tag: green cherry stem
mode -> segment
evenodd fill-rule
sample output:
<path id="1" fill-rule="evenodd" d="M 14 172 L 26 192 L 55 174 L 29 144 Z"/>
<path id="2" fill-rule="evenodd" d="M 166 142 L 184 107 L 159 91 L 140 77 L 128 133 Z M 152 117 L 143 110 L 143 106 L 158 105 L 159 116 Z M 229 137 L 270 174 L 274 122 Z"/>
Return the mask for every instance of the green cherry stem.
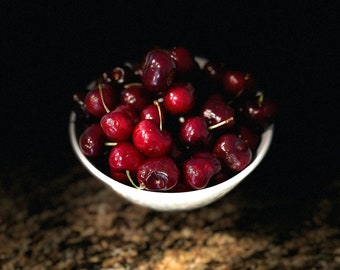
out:
<path id="1" fill-rule="evenodd" d="M 134 188 L 135 187 L 137 189 L 141 189 L 139 190 L 145 189 L 141 186 L 136 185 L 133 179 L 132 178 L 129 170 L 126 170 L 126 174 L 128 179 Z"/>
<path id="2" fill-rule="evenodd" d="M 261 105 L 263 104 L 264 98 L 264 92 L 262 91 L 258 91 L 256 94 L 256 95 L 258 98 L 258 104 Z"/>
<path id="3" fill-rule="evenodd" d="M 110 142 L 105 142 L 104 145 L 107 146 L 115 146 L 119 143 L 115 142 L 114 142 L 108 141 Z"/>
<path id="4" fill-rule="evenodd" d="M 228 104 L 231 105 L 233 103 L 241 96 L 245 89 L 243 89 L 237 93 L 231 100 L 229 100 Z"/>
<path id="5" fill-rule="evenodd" d="M 99 91 L 101 100 L 103 105 L 106 112 L 109 113 L 110 111 L 106 105 L 104 101 L 102 86 L 101 82 L 100 84 L 99 82 Z"/>
<path id="6" fill-rule="evenodd" d="M 162 125 L 162 115 L 160 105 L 158 101 L 159 100 L 154 100 L 153 104 L 157 107 L 158 112 L 160 121 L 159 128 L 161 132 L 163 128 Z"/>
<path id="7" fill-rule="evenodd" d="M 208 130 L 212 130 L 219 127 L 227 124 L 234 120 L 234 117 L 231 117 L 214 125 L 208 127 Z"/>
<path id="8" fill-rule="evenodd" d="M 136 82 L 131 82 L 133 83 L 129 83 L 124 85 L 124 89 L 128 89 L 127 88 L 135 86 L 136 87 L 141 87 L 144 85 L 142 83 Z"/>

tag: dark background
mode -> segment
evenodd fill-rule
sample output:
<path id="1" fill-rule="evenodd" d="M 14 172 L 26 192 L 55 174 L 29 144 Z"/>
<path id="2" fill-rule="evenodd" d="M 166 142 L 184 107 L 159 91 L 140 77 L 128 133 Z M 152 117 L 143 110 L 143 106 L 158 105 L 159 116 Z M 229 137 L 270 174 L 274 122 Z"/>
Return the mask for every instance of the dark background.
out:
<path id="1" fill-rule="evenodd" d="M 35 159 L 40 160 L 35 170 L 52 179 L 56 174 L 67 174 L 67 169 L 77 163 L 71 151 L 67 131 L 68 118 L 71 108 L 71 97 L 73 92 L 82 88 L 102 71 L 124 60 L 137 58 L 154 45 L 169 47 L 183 44 L 195 53 L 227 62 L 231 67 L 251 70 L 256 73 L 264 88 L 279 99 L 280 113 L 276 123 L 274 142 L 267 157 L 257 172 L 259 176 L 255 182 L 266 185 L 269 190 L 282 192 L 282 196 L 314 196 L 323 184 L 333 179 L 339 171 L 338 159 L 339 142 L 338 137 L 339 103 L 335 97 L 338 91 L 339 70 L 336 60 L 338 53 L 337 37 L 339 33 L 338 11 L 330 1 L 314 4 L 309 1 L 300 1 L 294 5 L 281 2 L 269 4 L 237 1 L 230 4 L 225 1 L 205 1 L 184 3 L 177 1 L 140 1 L 135 4 L 127 1 L 94 2 L 88 5 L 82 1 L 56 4 L 45 1 L 26 2 L 2 1 L 1 58 L 1 155 L 2 165 L 13 168 Z M 52 171 L 48 175 L 43 171 Z"/>

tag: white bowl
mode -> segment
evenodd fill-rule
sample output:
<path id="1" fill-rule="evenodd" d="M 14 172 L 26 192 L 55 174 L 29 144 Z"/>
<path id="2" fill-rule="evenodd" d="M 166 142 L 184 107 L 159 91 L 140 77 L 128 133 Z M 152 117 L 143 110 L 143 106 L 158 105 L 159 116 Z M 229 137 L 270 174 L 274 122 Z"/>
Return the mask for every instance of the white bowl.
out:
<path id="1" fill-rule="evenodd" d="M 191 210 L 205 206 L 219 199 L 232 190 L 254 170 L 260 163 L 266 154 L 272 141 L 274 126 L 270 126 L 262 135 L 261 141 L 256 154 L 255 158 L 250 165 L 236 175 L 221 183 L 204 189 L 184 192 L 155 192 L 137 189 L 121 183 L 108 176 L 95 167 L 81 151 L 78 142 L 78 136 L 76 133 L 76 113 L 72 112 L 70 116 L 69 127 L 69 133 L 72 147 L 76 155 L 84 166 L 91 173 L 97 178 L 108 185 L 118 194 L 132 203 L 145 207 L 160 211 L 170 211 Z"/>

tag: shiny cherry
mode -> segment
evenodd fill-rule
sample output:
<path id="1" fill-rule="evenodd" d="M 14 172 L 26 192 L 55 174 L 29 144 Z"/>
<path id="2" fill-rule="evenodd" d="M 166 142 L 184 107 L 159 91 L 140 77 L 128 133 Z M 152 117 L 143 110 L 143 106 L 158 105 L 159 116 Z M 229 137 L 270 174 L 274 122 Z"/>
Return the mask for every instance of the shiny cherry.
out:
<path id="1" fill-rule="evenodd" d="M 181 142 L 182 142 L 188 145 L 196 145 L 201 144 L 206 145 L 209 141 L 210 131 L 209 131 L 207 122 L 205 118 L 200 116 L 194 116 L 187 118 L 181 126 L 179 135 Z"/>
<path id="2" fill-rule="evenodd" d="M 165 121 L 165 119 L 163 107 L 156 106 L 154 103 L 152 103 L 143 108 L 140 114 L 140 120 L 144 120 L 146 119 L 153 120 L 158 126 L 160 123 L 160 114 L 163 122 Z M 160 109 L 160 113 L 159 111 Z"/>
<path id="3" fill-rule="evenodd" d="M 146 56 L 143 64 L 143 68 L 142 81 L 146 89 L 152 92 L 158 92 L 165 91 L 172 83 L 174 79 L 176 72 L 176 66 L 175 62 L 172 58 L 168 51 L 156 49 L 149 52 Z"/>
<path id="4" fill-rule="evenodd" d="M 101 83 L 88 92 L 85 98 L 84 102 L 87 109 L 92 115 L 98 118 L 100 118 L 109 111 L 113 109 L 117 102 L 115 96 L 113 87 L 109 84 L 105 83 Z"/>
<path id="5" fill-rule="evenodd" d="M 195 89 L 194 88 L 190 83 L 179 83 L 170 87 L 168 91 L 166 93 L 164 97 L 164 106 L 165 110 L 171 114 L 185 114 L 192 110 L 195 101 L 194 96 Z"/>
<path id="6" fill-rule="evenodd" d="M 250 120 L 252 122 L 260 124 L 261 126 L 265 128 L 272 124 L 274 121 L 277 115 L 278 111 L 278 106 L 275 100 L 270 97 L 265 97 L 263 93 L 261 91 L 255 98 L 246 101 L 244 106 L 243 109 L 243 115 L 244 113 L 246 119 Z"/>
<path id="7" fill-rule="evenodd" d="M 227 130 L 235 124 L 235 114 L 234 110 L 229 104 L 224 101 L 224 97 L 222 95 L 218 94 L 212 94 L 204 104 L 202 108 L 202 112 L 201 115 L 206 119 L 207 119 L 209 126 L 211 126 L 216 125 L 225 121 L 224 124 L 219 127 L 218 126 L 218 130 Z"/>
<path id="8" fill-rule="evenodd" d="M 226 134 L 220 136 L 217 140 L 214 146 L 213 151 L 224 163 L 226 165 L 232 170 L 237 172 L 242 170 L 248 166 L 252 160 L 252 151 L 244 141 L 235 134 L 230 133 Z"/>
<path id="9" fill-rule="evenodd" d="M 225 72 L 225 70 L 222 66 L 221 64 L 215 62 L 209 61 L 204 65 L 203 70 L 203 71 L 205 75 L 209 82 L 220 83 L 222 82 L 222 79 Z"/>
<path id="10" fill-rule="evenodd" d="M 85 129 L 83 133 L 80 136 L 79 141 L 79 145 L 81 150 L 83 154 L 89 157 L 98 157 L 102 152 L 104 145 L 106 137 L 99 123 L 94 123 Z"/>
<path id="11" fill-rule="evenodd" d="M 203 152 L 201 153 L 196 153 L 190 158 L 184 161 L 182 170 L 184 179 L 186 183 L 195 189 L 200 189 L 205 188 L 208 184 L 211 178 L 221 170 L 221 164 L 217 157 L 213 153 L 207 152 Z"/>
<path id="12" fill-rule="evenodd" d="M 144 154 L 149 157 L 158 157 L 166 155 L 171 149 L 172 143 L 172 139 L 171 134 L 164 130 L 161 130 L 155 121 L 146 119 L 139 122 L 135 127 L 133 132 L 132 137 L 133 142 L 138 149 Z"/>
<path id="13" fill-rule="evenodd" d="M 196 62 L 193 56 L 190 51 L 187 48 L 180 46 L 176 47 L 173 47 L 173 48 L 169 50 L 171 56 L 175 62 L 177 72 L 182 75 L 187 74 L 191 72 L 195 69 L 196 65 Z"/>
<path id="14" fill-rule="evenodd" d="M 246 82 L 244 73 L 236 71 L 226 71 L 222 78 L 223 86 L 226 92 L 234 96 L 236 96 L 242 92 L 245 88 L 246 86 Z"/>
<path id="15" fill-rule="evenodd" d="M 109 164 L 111 171 L 122 172 L 126 173 L 124 172 L 127 170 L 131 172 L 137 172 L 137 170 L 139 166 L 145 159 L 145 157 L 132 143 L 128 142 L 119 142 L 116 146 L 112 147 L 112 148 L 109 155 Z"/>
<path id="16" fill-rule="evenodd" d="M 138 112 L 142 110 L 146 105 L 150 103 L 150 98 L 148 94 L 141 83 L 132 83 L 130 84 L 126 84 L 120 94 L 120 104 L 123 104 L 128 105 Z"/>
<path id="17" fill-rule="evenodd" d="M 166 191 L 171 189 L 175 187 L 179 180 L 180 176 L 180 170 L 172 159 L 163 155 L 162 157 L 158 157 L 150 158 L 145 161 L 140 165 L 138 169 L 137 174 L 138 181 L 140 185 L 140 188 L 153 191 Z"/>
<path id="18" fill-rule="evenodd" d="M 238 128 L 238 135 L 241 139 L 245 141 L 248 146 L 250 147 L 253 152 L 255 152 L 259 145 L 261 140 L 261 135 L 252 128 L 248 126 L 244 125 L 240 125 Z"/>
<path id="19" fill-rule="evenodd" d="M 125 105 L 119 105 L 116 109 L 104 115 L 100 120 L 100 124 L 104 132 L 110 140 L 117 142 L 122 141 L 128 140 L 131 136 L 136 122 L 137 122 L 138 117 L 131 108 Z"/>

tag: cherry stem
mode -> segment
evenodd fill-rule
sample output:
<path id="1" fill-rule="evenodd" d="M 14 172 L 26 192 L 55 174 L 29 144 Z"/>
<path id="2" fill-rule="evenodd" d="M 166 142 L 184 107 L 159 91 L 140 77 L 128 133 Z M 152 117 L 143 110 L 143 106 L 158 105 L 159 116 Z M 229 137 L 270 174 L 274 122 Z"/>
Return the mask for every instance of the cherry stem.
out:
<path id="1" fill-rule="evenodd" d="M 160 123 L 159 124 L 159 128 L 161 132 L 162 130 L 162 115 L 160 106 L 158 100 L 154 100 L 153 104 L 156 106 L 158 111 Z"/>
<path id="2" fill-rule="evenodd" d="M 134 188 L 135 187 L 137 189 L 143 189 L 143 187 L 136 185 L 133 179 L 132 178 L 129 170 L 126 170 L 126 174 L 128 179 Z"/>
<path id="3" fill-rule="evenodd" d="M 128 89 L 127 88 L 135 86 L 135 87 L 139 87 L 143 86 L 143 84 L 138 82 L 132 82 L 134 83 L 129 83 L 124 85 L 124 89 Z"/>
<path id="4" fill-rule="evenodd" d="M 102 86 L 101 82 L 100 84 L 99 82 L 99 91 L 101 100 L 103 105 L 106 112 L 109 113 L 110 111 L 106 105 L 104 101 Z"/>
<path id="5" fill-rule="evenodd" d="M 228 103 L 229 105 L 233 103 L 234 101 L 235 103 L 235 99 L 236 101 L 238 97 L 239 98 L 241 96 L 245 89 L 243 89 L 237 93 Z"/>
<path id="6" fill-rule="evenodd" d="M 105 146 L 115 146 L 119 143 L 115 142 L 105 142 L 105 144 L 104 142 Z"/>
<path id="7" fill-rule="evenodd" d="M 262 91 L 258 91 L 256 94 L 256 95 L 258 98 L 258 103 L 261 107 L 262 106 L 264 99 L 264 93 Z"/>
<path id="8" fill-rule="evenodd" d="M 227 124 L 234 120 L 234 117 L 231 117 L 214 125 L 208 127 L 208 130 L 212 130 L 219 127 Z"/>

